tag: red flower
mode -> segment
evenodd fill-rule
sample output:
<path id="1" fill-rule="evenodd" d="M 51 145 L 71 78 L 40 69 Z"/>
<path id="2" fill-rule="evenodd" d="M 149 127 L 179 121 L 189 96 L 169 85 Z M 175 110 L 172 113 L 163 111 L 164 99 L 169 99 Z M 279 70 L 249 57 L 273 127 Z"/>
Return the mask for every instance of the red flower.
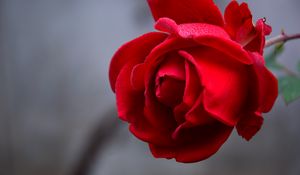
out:
<path id="1" fill-rule="evenodd" d="M 270 111 L 278 94 L 277 80 L 265 67 L 262 54 L 265 42 L 265 36 L 271 32 L 271 27 L 265 24 L 263 19 L 258 20 L 255 27 L 252 22 L 252 15 L 246 3 L 239 4 L 233 0 L 226 8 L 224 20 L 217 6 L 210 0 L 147 0 L 156 21 L 155 28 L 160 31 L 145 34 L 125 44 L 117 51 L 112 59 L 109 72 L 111 87 L 116 94 L 118 113 L 120 118 L 130 123 L 130 131 L 138 138 L 148 143 L 153 155 L 160 158 L 174 158 L 180 162 L 193 162 L 205 159 L 215 153 L 227 139 L 235 126 L 239 135 L 248 140 L 259 130 L 263 122 L 261 113 Z"/>

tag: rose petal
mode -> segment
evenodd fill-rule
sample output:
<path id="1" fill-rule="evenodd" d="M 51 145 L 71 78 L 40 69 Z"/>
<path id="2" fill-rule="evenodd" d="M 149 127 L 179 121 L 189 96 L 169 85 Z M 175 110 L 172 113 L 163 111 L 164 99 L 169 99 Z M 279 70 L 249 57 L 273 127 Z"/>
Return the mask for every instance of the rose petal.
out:
<path id="1" fill-rule="evenodd" d="M 187 23 L 205 23 L 212 24 L 220 26 L 223 26 L 224 24 L 221 12 L 212 0 L 183 0 L 148 0 L 148 3 L 152 12 L 152 14 L 155 20 L 158 20 L 159 18 L 166 17 L 170 18 L 177 22 L 178 24 Z"/>
<path id="2" fill-rule="evenodd" d="M 154 157 L 157 158 L 162 158 L 171 159 L 176 157 L 176 148 L 172 147 L 173 146 L 167 147 L 160 146 L 153 144 L 148 144 L 151 152 Z"/>
<path id="3" fill-rule="evenodd" d="M 215 38 L 203 37 L 199 37 L 194 39 L 200 44 L 214 48 L 219 51 L 223 52 L 223 54 L 231 56 L 228 58 L 233 59 L 234 59 L 244 64 L 248 64 L 248 65 L 252 64 L 252 60 L 247 55 L 244 49 L 238 44 L 229 40 L 222 38 Z"/>
<path id="4" fill-rule="evenodd" d="M 246 3 L 242 3 L 240 6 L 237 1 L 232 1 L 227 7 L 225 11 L 225 27 L 227 31 L 231 36 L 232 38 L 244 46 L 245 49 L 250 51 L 253 52 L 258 52 L 263 55 L 263 51 L 265 43 L 265 35 L 269 35 L 271 32 L 271 27 L 266 24 L 265 23 L 263 19 L 258 20 L 255 27 L 254 26 L 252 22 L 252 15 Z"/>
<path id="5" fill-rule="evenodd" d="M 130 81 L 130 77 L 132 66 L 127 64 L 121 71 L 116 82 L 116 95 L 117 103 L 118 115 L 121 119 L 130 122 L 130 131 L 137 137 L 142 140 L 147 142 L 152 143 L 163 145 L 168 145 L 173 144 L 173 140 L 171 138 L 171 129 L 167 130 L 166 129 L 169 124 L 163 124 L 158 126 L 157 123 L 153 123 L 153 120 L 155 120 L 159 123 L 164 120 L 157 119 L 148 120 L 147 116 L 149 115 L 148 109 L 144 109 L 145 104 L 144 91 L 142 90 L 136 90 L 132 88 Z M 167 114 L 163 111 L 157 111 L 164 115 Z M 168 123 L 172 123 L 171 119 Z M 165 125 L 166 127 L 162 127 L 162 125 Z"/>
<path id="6" fill-rule="evenodd" d="M 130 124 L 130 125 L 129 129 L 132 134 L 143 141 L 153 144 L 156 144 L 165 146 L 169 146 L 174 144 L 174 140 L 170 137 L 170 133 L 165 133 L 161 131 L 161 130 L 150 125 L 149 122 L 142 117 L 143 118 L 139 118 L 135 123 Z"/>
<path id="7" fill-rule="evenodd" d="M 177 123 L 177 125 L 179 125 L 185 122 L 186 121 L 185 118 L 186 113 L 190 110 L 191 107 L 186 104 L 183 102 L 182 102 L 173 109 L 173 114 L 175 119 Z"/>
<path id="8" fill-rule="evenodd" d="M 156 26 L 155 24 L 156 29 L 175 35 L 176 38 L 180 37 L 183 39 L 188 40 L 193 43 L 190 39 L 192 39 L 199 44 L 208 46 L 219 50 L 225 53 L 230 55 L 234 58 L 246 64 L 251 64 L 252 62 L 247 53 L 242 47 L 241 45 L 231 40 L 229 36 L 223 28 L 214 25 L 197 23 L 176 25 L 176 24 L 173 20 L 166 18 L 162 18 L 157 21 Z M 167 46 L 168 40 L 164 41 L 160 47 Z M 162 50 L 156 47 L 151 55 L 157 52 L 156 50 Z M 148 56 L 146 60 L 148 60 L 154 56 Z M 177 44 L 180 45 L 182 44 Z"/>
<path id="9" fill-rule="evenodd" d="M 155 95 L 155 83 L 153 80 L 150 85 L 151 86 L 146 87 L 145 94 L 145 99 L 144 114 L 147 121 L 149 121 L 149 124 L 153 126 L 159 130 L 163 133 L 169 133 L 169 137 L 170 136 L 172 131 L 176 128 L 176 122 L 173 116 L 173 112 L 171 108 L 165 105 L 158 101 Z"/>
<path id="10" fill-rule="evenodd" d="M 186 129 L 183 127 L 180 132 L 180 137 L 184 140 L 182 140 L 181 144 L 174 145 L 173 147 L 166 147 L 153 144 L 149 144 L 152 153 L 154 157 L 161 158 L 175 158 L 179 162 L 189 163 L 194 162 L 200 161 L 205 159 L 217 152 L 222 145 L 228 138 L 233 128 L 222 124 L 218 122 L 209 125 L 191 128 Z"/>
<path id="11" fill-rule="evenodd" d="M 158 69 L 157 76 L 156 74 L 157 78 L 155 79 L 159 79 L 161 77 L 168 76 L 178 80 L 185 80 L 185 74 L 184 59 L 177 54 L 178 53 L 171 52 L 166 55 L 164 60 L 160 65 Z"/>
<path id="12" fill-rule="evenodd" d="M 185 84 L 185 81 L 176 79 L 173 77 L 168 76 L 165 76 L 158 78 L 156 82 L 156 96 L 158 100 L 159 101 L 165 105 L 173 108 L 174 107 L 180 103 L 182 101 Z"/>
<path id="13" fill-rule="evenodd" d="M 201 92 L 203 88 L 200 83 L 201 83 L 201 81 L 199 75 L 200 75 L 197 71 L 194 64 L 187 60 L 185 62 L 185 72 L 186 78 L 185 76 L 186 82 L 186 84 L 184 92 L 183 101 L 186 104 L 191 107 L 195 103 L 197 99 L 200 95 L 200 91 Z M 180 55 L 180 52 L 179 53 Z"/>
<path id="14" fill-rule="evenodd" d="M 122 119 L 129 122 L 133 122 L 138 118 L 143 116 L 144 102 L 144 96 L 143 91 L 137 91 L 133 89 L 130 83 L 130 76 L 132 68 L 133 67 L 129 65 L 125 65 L 127 66 L 124 66 L 119 75 L 116 82 L 116 88 L 115 86 L 116 92 L 116 100 L 117 104 L 118 116 Z"/>
<path id="15" fill-rule="evenodd" d="M 146 90 L 152 80 L 156 74 L 157 68 L 165 59 L 165 54 L 170 53 L 178 49 L 183 48 L 191 47 L 195 45 L 196 44 L 192 42 L 187 40 L 182 40 L 181 38 L 175 37 L 170 37 L 167 39 L 152 50 L 152 51 L 148 56 L 145 61 L 145 80 L 144 78 L 145 84 Z"/>
<path id="16" fill-rule="evenodd" d="M 250 53 L 249 51 L 249 53 L 254 61 L 253 67 L 254 77 L 254 81 L 252 89 L 251 87 L 252 93 L 252 97 L 256 98 L 255 99 L 255 103 L 258 108 L 259 109 L 255 108 L 260 112 L 266 112 L 270 111 L 275 102 L 276 99 L 278 95 L 278 84 L 277 80 L 273 74 L 265 67 L 263 58 L 260 54 L 256 53 Z"/>
<path id="17" fill-rule="evenodd" d="M 201 75 L 202 86 L 204 86 L 203 97 L 203 103 L 205 110 L 211 114 L 212 116 L 230 126 L 234 126 L 239 119 L 238 115 L 245 101 L 247 94 L 247 85 L 248 87 L 247 76 L 248 70 L 246 66 L 232 59 L 227 55 L 216 50 L 206 47 L 198 47 L 191 50 L 187 52 L 181 51 L 182 56 L 187 58 L 192 57 L 196 60 L 197 64 L 198 71 L 200 71 L 202 76 Z"/>
<path id="18" fill-rule="evenodd" d="M 237 30 L 235 40 L 236 41 L 242 45 L 243 46 L 245 46 L 249 44 L 256 36 L 257 35 L 254 27 L 252 21 L 252 19 L 249 19 L 245 21 L 243 25 L 238 29 L 240 30 Z"/>
<path id="19" fill-rule="evenodd" d="M 248 44 L 244 47 L 247 50 L 251 52 L 257 52 L 263 55 L 263 52 L 265 44 L 265 36 L 270 34 L 272 30 L 272 28 L 268 25 L 265 23 L 263 19 L 259 19 L 256 24 L 255 28 L 256 32 L 256 37 Z"/>
<path id="20" fill-rule="evenodd" d="M 157 101 L 155 97 L 154 88 L 155 90 L 155 85 L 154 79 L 148 88 L 141 90 L 144 96 L 145 101 L 135 101 L 134 94 L 127 94 L 130 96 L 124 97 L 134 101 L 136 107 L 142 106 L 143 107 L 142 111 L 142 115 L 135 115 L 135 117 L 129 128 L 132 133 L 137 137 L 143 141 L 155 144 L 164 145 L 169 145 L 174 143 L 171 137 L 171 132 L 175 129 L 176 125 L 175 120 L 172 115 L 172 110 Z M 139 110 L 139 108 L 135 109 L 133 106 L 133 110 Z"/>
<path id="21" fill-rule="evenodd" d="M 177 34 L 179 33 L 178 24 L 173 20 L 169 18 L 163 17 L 164 18 L 159 18 L 156 22 L 154 26 L 154 28 L 158 30 L 163 32 L 167 32 L 171 34 Z"/>
<path id="22" fill-rule="evenodd" d="M 212 116 L 204 109 L 203 104 L 203 99 L 204 98 L 200 97 L 199 98 L 192 108 L 186 113 L 185 117 L 185 121 L 189 122 L 193 126 L 201 126 L 205 125 L 210 124 L 215 121 L 214 117 Z"/>
<path id="23" fill-rule="evenodd" d="M 207 124 L 214 120 L 203 108 L 202 100 L 202 96 L 199 94 L 202 92 L 203 88 L 201 85 L 200 75 L 196 68 L 195 60 L 188 59 L 185 61 L 186 79 L 186 84 L 183 98 L 183 102 L 174 109 L 174 115 L 176 120 L 178 124 L 182 124 L 183 122 L 188 121 L 193 126 Z M 179 51 L 180 55 L 181 51 Z"/>
<path id="24" fill-rule="evenodd" d="M 252 113 L 254 112 L 250 112 L 246 114 L 243 114 L 246 116 L 242 116 L 240 121 L 238 123 L 236 127 L 238 134 L 244 138 L 248 141 L 259 131 L 263 123 L 263 119 L 261 115 L 262 114 L 258 112 Z"/>
<path id="25" fill-rule="evenodd" d="M 175 21 L 169 18 L 160 18 L 156 23 L 154 27 L 158 30 L 172 34 L 175 34 L 181 37 L 186 39 L 188 38 L 192 38 L 200 36 L 208 36 L 224 38 L 230 39 L 228 35 L 224 29 L 218 26 L 213 25 L 204 23 L 192 23 L 177 25 Z"/>
<path id="26" fill-rule="evenodd" d="M 139 90 L 144 90 L 145 88 L 144 82 L 145 68 L 145 64 L 143 63 L 139 64 L 138 63 L 135 67 L 134 65 L 131 75 L 131 84 L 134 89 Z"/>
<path id="27" fill-rule="evenodd" d="M 188 104 L 186 105 L 190 106 L 189 110 L 185 115 L 185 121 L 187 121 L 193 125 L 193 126 L 200 125 L 209 124 L 213 121 L 216 121 L 204 110 L 203 105 L 203 96 L 200 94 L 203 90 L 203 88 L 200 83 L 201 83 L 200 74 L 195 67 L 197 65 L 195 60 L 188 59 L 190 60 L 186 60 L 186 86 L 185 93 L 183 99 L 183 103 Z M 181 51 L 179 51 L 180 55 Z"/>
<path id="28" fill-rule="evenodd" d="M 237 1 L 231 1 L 227 7 L 226 7 L 224 15 L 225 21 L 225 28 L 226 30 L 234 40 L 238 40 L 236 39 L 239 38 L 239 40 L 247 40 L 245 39 L 249 36 L 246 36 L 252 33 L 250 32 L 255 29 L 252 23 L 252 15 L 246 3 L 242 3 L 240 6 Z M 241 36 L 241 31 L 243 31 L 243 33 Z M 245 23 L 249 24 L 250 25 L 245 25 Z"/>
<path id="29" fill-rule="evenodd" d="M 118 76 L 122 68 L 127 64 L 131 64 L 133 65 L 138 63 L 143 62 L 146 57 L 154 47 L 166 39 L 167 35 L 167 34 L 156 32 L 151 32 L 153 33 L 148 33 L 141 36 L 127 43 L 120 47 L 118 51 L 116 52 L 111 61 L 109 71 L 109 78 L 111 87 L 114 92 L 115 90 L 115 84 Z"/>

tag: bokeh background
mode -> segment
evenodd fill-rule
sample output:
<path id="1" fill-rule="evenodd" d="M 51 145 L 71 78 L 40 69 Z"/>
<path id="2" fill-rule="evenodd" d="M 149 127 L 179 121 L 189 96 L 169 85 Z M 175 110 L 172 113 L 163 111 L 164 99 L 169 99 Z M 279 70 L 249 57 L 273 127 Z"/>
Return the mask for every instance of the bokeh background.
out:
<path id="1" fill-rule="evenodd" d="M 224 145 L 219 152 L 208 160 L 192 164 L 178 164 L 174 160 L 154 159 L 151 155 L 146 144 L 133 137 L 127 129 L 127 124 L 117 120 L 114 95 L 111 91 L 108 81 L 108 68 L 110 59 L 117 48 L 125 42 L 153 29 L 153 21 L 145 0 L 0 0 L 0 175 L 72 175 L 85 173 L 89 175 L 142 175 L 165 174 L 180 175 L 184 174 L 195 175 L 300 175 L 300 99 L 287 107 L 281 97 L 278 98 L 275 106 L 271 112 L 265 115 L 265 124 L 259 133 L 249 142 L 240 138 L 235 132 Z M 300 32 L 300 0 L 248 0 L 249 5 L 253 12 L 254 19 L 266 17 L 269 24 L 273 26 L 273 36 L 277 35 L 283 27 L 287 33 Z M 300 40 L 287 43 L 285 51 L 279 61 L 292 69 L 300 58 Z M 229 0 L 217 0 L 216 2 L 223 10 Z M 89 163 L 82 166 L 83 161 Z"/>

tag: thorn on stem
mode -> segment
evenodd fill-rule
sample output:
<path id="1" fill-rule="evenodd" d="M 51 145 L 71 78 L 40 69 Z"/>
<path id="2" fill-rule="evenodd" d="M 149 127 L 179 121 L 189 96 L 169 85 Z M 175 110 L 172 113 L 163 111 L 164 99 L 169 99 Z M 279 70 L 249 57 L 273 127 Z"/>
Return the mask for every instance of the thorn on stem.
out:
<path id="1" fill-rule="evenodd" d="M 282 36 L 286 36 L 285 30 L 283 29 L 281 29 L 281 34 Z"/>

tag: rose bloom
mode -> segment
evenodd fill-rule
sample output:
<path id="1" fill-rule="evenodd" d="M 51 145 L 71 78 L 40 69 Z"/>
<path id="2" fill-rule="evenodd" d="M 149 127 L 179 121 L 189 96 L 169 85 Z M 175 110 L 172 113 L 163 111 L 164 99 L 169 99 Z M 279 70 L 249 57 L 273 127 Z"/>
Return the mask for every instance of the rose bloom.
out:
<path id="1" fill-rule="evenodd" d="M 159 31 L 145 34 L 125 44 L 116 52 L 111 61 L 109 72 L 111 88 L 115 92 L 118 112 L 119 117 L 130 124 L 129 130 L 138 138 L 148 143 L 153 156 L 159 158 L 174 158 L 179 162 L 196 162 L 207 158 L 214 154 L 228 138 L 235 127 L 239 135 L 248 140 L 260 129 L 263 122 L 262 113 L 268 112 L 272 107 L 278 95 L 277 80 L 265 66 L 263 56 L 263 51 L 265 43 L 265 36 L 271 33 L 271 27 L 265 24 L 265 19 L 259 19 L 254 26 L 252 19 L 252 15 L 246 3 L 231 2 L 226 8 L 224 18 L 218 8 L 212 0 L 147 0 L 156 23 L 155 28 Z"/>

